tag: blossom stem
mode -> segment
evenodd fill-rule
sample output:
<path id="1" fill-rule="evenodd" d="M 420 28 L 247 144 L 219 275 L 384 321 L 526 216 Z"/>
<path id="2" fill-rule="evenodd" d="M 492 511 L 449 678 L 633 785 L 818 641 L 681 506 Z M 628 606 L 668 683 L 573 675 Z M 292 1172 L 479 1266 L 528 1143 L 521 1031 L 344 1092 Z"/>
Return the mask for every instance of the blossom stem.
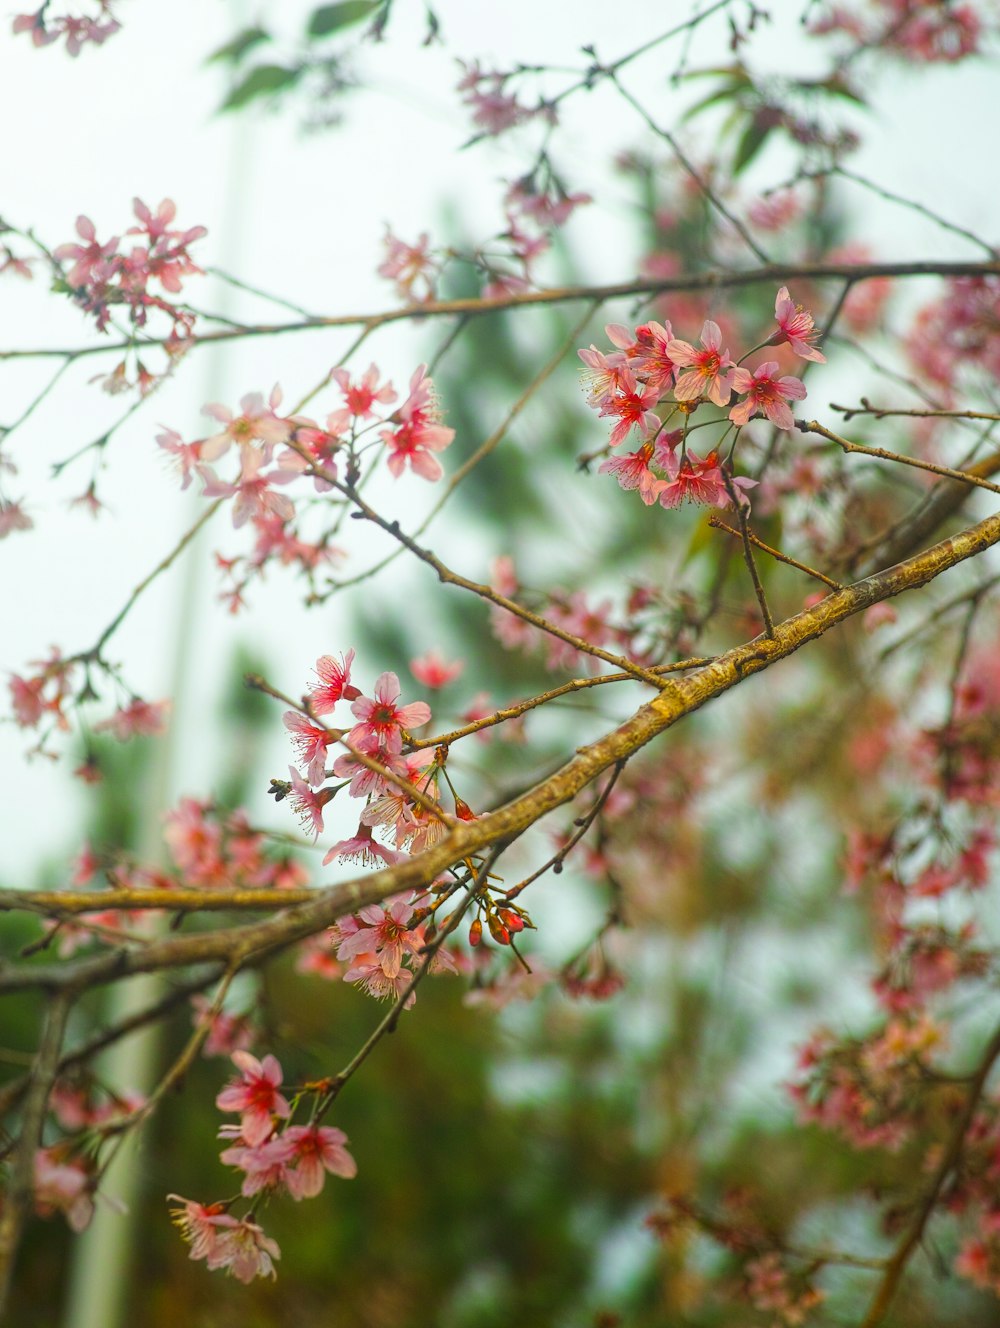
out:
<path id="1" fill-rule="evenodd" d="M 811 567 L 794 559 L 765 543 L 747 529 L 745 536 L 753 545 L 777 560 L 809 575 L 835 590 L 843 590 L 843 585 Z M 713 515 L 707 520 L 710 526 L 724 531 L 738 538 L 742 537 L 741 532 L 728 525 L 719 517 Z"/>

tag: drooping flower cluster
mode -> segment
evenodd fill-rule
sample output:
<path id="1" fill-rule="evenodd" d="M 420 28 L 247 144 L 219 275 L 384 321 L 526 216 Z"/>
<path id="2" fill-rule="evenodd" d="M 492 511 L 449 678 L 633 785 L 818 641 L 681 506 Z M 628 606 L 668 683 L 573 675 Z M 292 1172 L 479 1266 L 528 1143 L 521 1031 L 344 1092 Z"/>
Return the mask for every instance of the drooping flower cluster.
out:
<path id="1" fill-rule="evenodd" d="M 268 1054 L 259 1059 L 246 1050 L 235 1050 L 231 1058 L 240 1075 L 217 1095 L 216 1105 L 220 1111 L 239 1114 L 239 1125 L 223 1125 L 218 1133 L 227 1143 L 220 1160 L 242 1172 L 241 1193 L 245 1198 L 286 1193 L 296 1201 L 317 1196 L 322 1191 L 327 1173 L 349 1179 L 357 1175 L 356 1163 L 347 1149 L 347 1136 L 338 1128 L 321 1125 L 313 1112 L 306 1124 L 293 1123 L 297 1109 L 306 1101 L 322 1102 L 322 1086 L 296 1093 L 293 1106 L 282 1092 L 283 1070 L 275 1056 Z M 171 1210 L 175 1221 L 189 1245 L 191 1259 L 205 1259 L 209 1269 L 222 1269 L 246 1284 L 259 1276 L 275 1276 L 273 1261 L 281 1256 L 277 1245 L 252 1218 L 256 1202 L 241 1220 L 231 1215 L 232 1200 L 204 1205 L 175 1194 L 169 1197 L 181 1206 Z"/>
<path id="2" fill-rule="evenodd" d="M 763 418 L 780 430 L 792 430 L 795 421 L 788 403 L 805 397 L 807 391 L 799 378 L 780 374 L 778 362 L 770 359 L 748 369 L 731 358 L 718 323 L 705 320 L 699 347 L 674 336 L 671 324 L 652 321 L 630 330 L 621 324 L 607 325 L 606 332 L 616 350 L 606 354 L 593 346 L 580 350 L 589 404 L 603 417 L 616 419 L 608 442 L 615 449 L 635 432 L 642 442 L 637 451 L 607 459 L 599 469 L 615 475 L 622 489 L 637 490 L 644 504 L 674 508 L 688 501 L 720 508 L 749 504 L 747 492 L 757 481 L 731 474 L 738 431 L 724 461 L 719 452 L 730 428 L 724 428 L 721 441 L 704 455 L 690 447 L 691 417 L 704 403 L 728 411 L 728 421 L 738 429 L 754 418 Z M 778 291 L 774 310 L 777 327 L 762 345 L 787 345 L 800 358 L 820 362 L 825 359 L 814 345 L 816 332 L 811 315 L 791 300 L 785 287 Z M 682 427 L 667 428 L 676 419 Z"/>

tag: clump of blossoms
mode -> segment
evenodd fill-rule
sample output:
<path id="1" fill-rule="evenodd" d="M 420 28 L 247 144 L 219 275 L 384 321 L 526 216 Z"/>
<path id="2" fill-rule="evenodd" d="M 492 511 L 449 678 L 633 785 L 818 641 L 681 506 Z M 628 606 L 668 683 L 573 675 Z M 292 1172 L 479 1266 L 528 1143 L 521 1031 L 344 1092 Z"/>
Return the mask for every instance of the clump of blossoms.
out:
<path id="1" fill-rule="evenodd" d="M 412 374 L 406 398 L 393 410 L 398 395 L 391 382 L 381 380 L 379 368 L 373 364 L 357 378 L 339 366 L 328 375 L 341 397 L 322 423 L 308 416 L 281 414 L 283 393 L 277 384 L 266 398 L 260 392 L 245 393 L 236 410 L 215 402 L 204 409 L 219 427 L 209 435 L 188 443 L 176 430 L 165 428 L 156 440 L 180 478 L 182 489 L 199 477 L 205 498 L 231 500 L 234 528 L 247 526 L 254 531 L 255 545 L 251 555 L 217 559 L 230 582 L 223 595 L 233 612 L 242 607 L 247 584 L 273 563 L 299 568 L 314 591 L 317 571 L 343 553 L 331 542 L 342 512 L 315 498 L 336 491 L 346 500 L 381 455 L 390 474 L 397 479 L 408 469 L 425 480 L 436 481 L 444 472 L 437 455 L 453 441 L 455 431 L 442 424 L 432 381 L 421 364 Z M 326 522 L 317 532 L 306 537 L 306 514 Z M 231 467 L 222 475 L 215 466 L 225 458 Z"/>
<path id="2" fill-rule="evenodd" d="M 195 319 L 190 310 L 166 298 L 181 293 L 184 278 L 202 272 L 190 256 L 189 246 L 208 233 L 203 225 L 180 229 L 172 227 L 177 206 L 169 198 L 161 202 L 155 213 L 136 197 L 132 208 L 139 224 L 128 229 L 124 236 L 142 237 L 141 242 L 126 246 L 119 235 L 101 243 L 92 220 L 81 214 L 75 223 L 79 242 L 62 244 L 52 252 L 57 263 L 71 265 L 62 277 L 67 291 L 83 310 L 94 317 L 98 330 L 106 332 L 115 310 L 126 310 L 133 329 L 145 328 L 151 314 L 159 311 L 170 320 L 171 329 L 166 346 L 169 355 L 180 353 L 191 339 Z M 125 361 L 105 381 L 111 392 L 128 386 Z M 137 385 L 144 391 L 150 387 L 148 371 L 138 365 Z"/>
<path id="3" fill-rule="evenodd" d="M 909 60 L 927 63 L 953 63 L 980 52 L 984 30 L 988 26 L 995 29 L 996 17 L 985 18 L 980 6 L 972 3 L 943 3 L 939 0 L 871 0 L 864 6 L 851 8 L 840 4 L 834 5 L 808 26 L 814 36 L 841 32 L 860 48 L 880 48 Z"/>
<path id="4" fill-rule="evenodd" d="M 275 1056 L 269 1054 L 259 1059 L 246 1050 L 235 1050 L 231 1058 L 239 1074 L 215 1098 L 218 1110 L 239 1115 L 239 1124 L 222 1126 L 218 1134 L 227 1143 L 220 1160 L 242 1173 L 240 1195 L 252 1201 L 246 1214 L 239 1219 L 230 1212 L 236 1200 L 217 1201 L 207 1205 L 172 1194 L 167 1197 L 179 1205 L 170 1211 L 190 1249 L 191 1259 L 204 1259 L 209 1269 L 222 1269 L 246 1284 L 261 1276 L 275 1277 L 274 1261 L 281 1256 L 277 1245 L 253 1219 L 259 1195 L 289 1194 L 294 1201 L 317 1196 L 322 1191 L 327 1173 L 346 1179 L 356 1176 L 357 1166 L 347 1147 L 347 1138 L 343 1131 L 319 1123 L 331 1099 L 326 1097 L 328 1082 L 304 1086 L 289 1099 L 281 1092 L 284 1071 Z M 296 1113 L 311 1101 L 312 1108 L 305 1123 L 295 1123 Z"/>
<path id="5" fill-rule="evenodd" d="M 351 680 L 355 651 L 337 656 L 321 656 L 316 663 L 317 680 L 308 687 L 301 711 L 287 711 L 284 717 L 301 769 L 290 768 L 291 780 L 271 779 L 271 791 L 278 801 L 286 801 L 314 837 L 323 832 L 325 807 L 342 789 L 362 804 L 356 832 L 329 847 L 322 861 L 376 867 L 392 866 L 439 843 L 455 821 L 472 820 L 475 814 L 455 791 L 445 769 L 447 750 L 428 746 L 412 749 L 412 732 L 431 720 L 430 707 L 422 701 L 402 703 L 399 679 L 390 671 L 377 678 L 369 697 Z M 342 968 L 333 971 L 377 998 L 405 998 L 415 973 L 428 961 L 430 972 L 454 972 L 459 958 L 440 944 L 447 926 L 439 915 L 463 882 L 457 875 L 436 884 L 422 896 L 408 891 L 339 920 L 329 934 L 329 946 Z M 532 924 L 523 909 L 507 901 L 488 881 L 478 882 L 474 902 L 476 917 L 468 936 L 473 947 L 481 942 L 484 924 L 496 944 L 511 946 L 513 937 Z M 330 729 L 321 718 L 348 704 L 354 723 Z M 439 785 L 442 778 L 449 784 L 454 811 L 445 812 Z"/>
<path id="6" fill-rule="evenodd" d="M 38 10 L 32 13 L 18 15 L 13 21 L 12 30 L 14 34 L 29 33 L 35 47 L 46 46 L 65 38 L 67 54 L 75 58 L 87 43 L 101 45 L 119 30 L 121 25 L 112 14 L 111 0 L 97 0 L 96 13 L 90 17 L 47 14 L 49 5 L 47 0 Z"/>
<path id="7" fill-rule="evenodd" d="M 731 473 L 740 429 L 757 417 L 782 430 L 791 430 L 795 423 L 789 403 L 804 398 L 807 392 L 800 378 L 780 374 L 778 361 L 766 360 L 749 369 L 743 366 L 753 349 L 735 361 L 723 344 L 722 330 L 713 320 L 704 321 L 699 347 L 675 336 L 670 322 L 650 321 L 631 330 L 618 323 L 605 328 L 614 350 L 605 353 L 593 346 L 580 350 L 588 402 L 602 417 L 615 419 L 609 440 L 612 450 L 636 434 L 641 442 L 638 450 L 603 461 L 600 470 L 614 475 L 623 489 L 637 491 L 644 504 L 674 508 L 689 502 L 721 508 L 750 505 L 747 493 L 758 481 Z M 816 332 L 811 314 L 791 301 L 786 287 L 778 291 L 774 308 L 777 327 L 756 349 L 785 344 L 802 359 L 821 362 L 825 359 L 814 345 Z M 723 427 L 721 439 L 705 453 L 690 446 L 693 416 L 704 405 L 728 412 L 728 426 L 723 417 L 709 422 Z M 734 434 L 725 458 L 721 454 L 731 429 Z"/>
<path id="8" fill-rule="evenodd" d="M 555 118 L 553 109 L 540 103 L 533 107 L 523 104 L 510 88 L 515 74 L 483 70 L 477 61 L 462 62 L 463 74 L 457 86 L 463 102 L 469 108 L 476 131 L 485 136 L 495 136 L 542 114 L 551 125 Z"/>

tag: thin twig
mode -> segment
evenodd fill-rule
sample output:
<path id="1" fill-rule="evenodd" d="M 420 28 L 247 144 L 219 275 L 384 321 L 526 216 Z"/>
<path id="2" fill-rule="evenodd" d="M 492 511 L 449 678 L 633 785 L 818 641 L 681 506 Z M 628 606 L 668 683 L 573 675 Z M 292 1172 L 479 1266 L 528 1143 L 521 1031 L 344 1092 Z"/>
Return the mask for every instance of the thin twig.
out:
<path id="1" fill-rule="evenodd" d="M 796 560 L 765 543 L 747 529 L 745 533 L 734 529 L 719 518 L 713 515 L 709 517 L 708 524 L 713 527 L 725 531 L 739 539 L 742 535 L 756 547 L 779 561 L 792 567 L 818 580 L 835 590 L 844 589 L 843 585 L 807 565 Z"/>
<path id="2" fill-rule="evenodd" d="M 428 302 L 380 312 L 311 318 L 295 322 L 247 325 L 239 329 L 222 329 L 197 336 L 194 347 L 248 338 L 327 330 L 334 327 L 369 326 L 373 329 L 397 322 L 464 315 L 478 317 L 509 309 L 533 306 L 544 306 L 580 300 L 607 302 L 615 299 L 673 293 L 728 290 L 763 284 L 779 285 L 827 278 L 856 281 L 882 276 L 895 279 L 930 276 L 950 277 L 1000 275 L 1000 261 L 943 261 L 931 259 L 897 263 L 848 264 L 829 261 L 801 264 L 764 264 L 757 268 L 733 271 L 718 269 L 706 272 L 597 285 L 580 285 L 506 294 L 484 299 L 472 297 Z M 0 351 L 0 360 L 59 357 L 79 358 L 131 349 L 135 342 L 128 339 L 71 348 L 19 348 Z M 165 345 L 169 337 L 144 339 L 143 346 Z"/>
<path id="3" fill-rule="evenodd" d="M 862 454 L 899 463 L 947 478 L 956 480 L 983 488 L 995 493 L 1000 493 L 1000 486 L 972 472 L 953 469 L 880 448 L 874 448 L 852 442 L 831 431 L 816 421 L 795 420 L 795 425 L 802 433 L 815 433 L 840 446 L 844 452 Z"/>

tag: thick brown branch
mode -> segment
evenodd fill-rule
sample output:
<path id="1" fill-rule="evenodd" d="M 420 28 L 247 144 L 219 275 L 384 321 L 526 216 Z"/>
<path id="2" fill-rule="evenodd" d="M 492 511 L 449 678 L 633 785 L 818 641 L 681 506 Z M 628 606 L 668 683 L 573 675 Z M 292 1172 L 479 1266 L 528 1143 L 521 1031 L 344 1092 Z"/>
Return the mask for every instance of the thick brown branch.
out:
<path id="1" fill-rule="evenodd" d="M 158 938 L 140 950 L 121 950 L 66 963 L 12 967 L 0 973 L 0 992 L 33 989 L 80 989 L 135 974 L 214 960 L 237 965 L 276 952 L 323 929 L 339 917 L 404 890 L 424 888 L 451 865 L 496 845 L 505 845 L 546 814 L 567 802 L 609 767 L 628 758 L 661 733 L 754 673 L 761 672 L 875 603 L 927 584 L 945 571 L 1000 542 L 1000 514 L 996 514 L 913 557 L 826 597 L 820 604 L 775 625 L 773 638 L 755 640 L 730 650 L 693 675 L 672 682 L 613 731 L 579 749 L 562 768 L 523 795 L 475 821 L 455 826 L 437 845 L 405 863 L 335 886 L 314 900 L 262 922 L 190 936 Z"/>

